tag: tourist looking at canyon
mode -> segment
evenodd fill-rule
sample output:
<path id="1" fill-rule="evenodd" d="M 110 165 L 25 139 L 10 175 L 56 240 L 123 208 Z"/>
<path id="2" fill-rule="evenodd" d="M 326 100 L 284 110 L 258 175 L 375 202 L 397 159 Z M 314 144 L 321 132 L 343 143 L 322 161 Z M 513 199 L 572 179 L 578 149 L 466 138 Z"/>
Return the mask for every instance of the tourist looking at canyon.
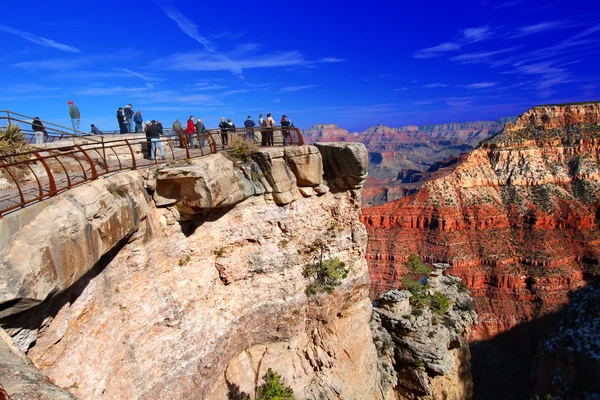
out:
<path id="1" fill-rule="evenodd" d="M 221 130 L 221 138 L 223 146 L 224 148 L 228 143 L 228 135 L 229 125 L 225 120 L 225 118 L 221 118 L 221 122 L 219 123 L 219 127 Z"/>
<path id="2" fill-rule="evenodd" d="M 245 136 L 248 141 L 253 140 L 254 128 L 256 126 L 255 122 L 252 120 L 251 116 L 248 116 L 246 121 L 244 121 L 244 125 L 246 128 Z"/>
<path id="3" fill-rule="evenodd" d="M 80 113 L 79 108 L 75 106 L 73 101 L 69 101 L 68 104 L 70 108 L 69 112 L 72 123 L 72 126 L 75 134 L 77 135 L 80 127 Z"/>

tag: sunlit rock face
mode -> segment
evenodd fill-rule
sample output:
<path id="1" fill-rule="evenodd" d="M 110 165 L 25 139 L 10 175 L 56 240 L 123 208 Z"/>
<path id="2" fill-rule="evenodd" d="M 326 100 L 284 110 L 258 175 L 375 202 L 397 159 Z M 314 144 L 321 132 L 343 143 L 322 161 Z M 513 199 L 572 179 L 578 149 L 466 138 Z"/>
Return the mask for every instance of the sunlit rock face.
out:
<path id="1" fill-rule="evenodd" d="M 472 340 L 485 340 L 522 323 L 552 312 L 568 301 L 567 293 L 584 285 L 587 274 L 593 275 L 600 256 L 600 233 L 597 223 L 600 187 L 599 163 L 600 139 L 598 124 L 598 102 L 575 105 L 536 107 L 521 116 L 503 132 L 484 142 L 475 150 L 461 160 L 449 174 L 425 183 L 416 193 L 382 206 L 363 209 L 363 220 L 369 232 L 368 259 L 372 281 L 371 291 L 373 298 L 388 290 L 398 288 L 404 272 L 403 263 L 410 253 L 416 253 L 434 262 L 446 262 L 452 265 L 450 273 L 463 279 L 473 294 L 480 323 L 473 329 Z"/>
<path id="2" fill-rule="evenodd" d="M 21 344 L 36 367 L 59 386 L 66 388 L 79 398 L 224 399 L 237 392 L 252 394 L 269 367 L 280 375 L 298 399 L 312 398 L 381 399 L 376 352 L 369 324 L 372 309 L 368 296 L 369 278 L 365 255 L 367 236 L 361 220 L 361 185 L 366 175 L 366 150 L 358 144 L 347 151 L 333 144 L 329 147 L 262 151 L 246 164 L 220 155 L 206 157 L 191 164 L 125 174 L 136 185 L 124 184 L 116 191 L 125 198 L 131 197 L 128 190 L 141 191 L 142 210 L 132 228 L 95 266 L 79 265 L 76 260 L 63 260 L 55 269 L 79 268 L 84 272 L 43 298 L 40 304 L 28 311 L 11 314 L 1 321 L 7 332 L 22 339 Z M 318 258 L 339 258 L 350 272 L 333 293 L 307 297 L 306 288 L 310 281 L 303 276 L 304 266 Z M 61 212 L 91 213 L 91 208 L 72 191 L 61 195 L 74 197 L 69 209 L 61 203 Z M 66 226 L 62 219 L 45 221 L 46 237 L 58 235 Z M 93 212 L 92 217 L 122 204 L 112 198 Z M 331 168 L 337 165 L 353 166 L 337 182 Z M 50 203 L 36 218 L 23 224 L 22 232 L 45 214 L 57 212 Z M 88 243 L 67 243 L 79 252 Z M 14 268 L 19 271 L 28 267 L 24 264 Z M 75 235 L 80 230 L 68 225 Z M 329 160 L 330 153 L 339 159 Z"/>

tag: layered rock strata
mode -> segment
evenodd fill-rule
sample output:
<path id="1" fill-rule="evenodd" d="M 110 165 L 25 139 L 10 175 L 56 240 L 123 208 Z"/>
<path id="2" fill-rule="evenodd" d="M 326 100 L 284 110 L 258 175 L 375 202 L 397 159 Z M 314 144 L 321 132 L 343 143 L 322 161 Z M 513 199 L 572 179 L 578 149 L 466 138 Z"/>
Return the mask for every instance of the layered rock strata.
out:
<path id="1" fill-rule="evenodd" d="M 369 231 L 368 257 L 372 280 L 372 293 L 374 297 L 388 290 L 397 288 L 404 273 L 403 262 L 410 253 L 417 253 L 434 262 L 452 263 L 451 273 L 464 279 L 475 298 L 480 323 L 473 331 L 472 339 L 488 339 L 519 324 L 553 311 L 568 301 L 567 293 L 584 285 L 585 274 L 595 274 L 600 256 L 600 232 L 597 225 L 600 187 L 599 161 L 600 139 L 598 124 L 587 110 L 597 108 L 597 104 L 551 107 L 557 114 L 581 116 L 563 129 L 560 138 L 552 124 L 546 128 L 525 123 L 529 115 L 546 112 L 546 107 L 536 108 L 520 117 L 515 126 L 526 126 L 519 130 L 508 130 L 493 137 L 460 161 L 451 173 L 427 183 L 413 195 L 379 207 L 365 208 L 362 218 Z"/>
<path id="2" fill-rule="evenodd" d="M 471 329 L 477 322 L 477 316 L 473 310 L 473 301 L 467 291 L 462 289 L 460 279 L 449 276 L 443 276 L 441 269 L 432 273 L 426 280 L 428 294 L 441 293 L 449 300 L 449 309 L 441 316 L 428 307 L 418 309 L 410 305 L 411 292 L 405 290 L 401 291 L 395 290 L 386 293 L 376 301 L 371 326 L 379 358 L 379 368 L 382 379 L 382 390 L 385 399 L 470 399 L 473 395 L 473 388 L 468 341 Z"/>
<path id="3" fill-rule="evenodd" d="M 253 394 L 256 385 L 269 367 L 282 376 L 285 383 L 294 389 L 295 398 L 380 398 L 376 353 L 369 326 L 371 307 L 368 297 L 369 276 L 364 255 L 367 237 L 364 226 L 360 222 L 360 186 L 367 167 L 363 145 L 345 145 L 343 155 L 336 145 L 330 154 L 354 159 L 329 161 L 329 152 L 311 148 L 262 151 L 245 165 L 221 154 L 194 161 L 191 165 L 171 166 L 155 171 L 127 173 L 133 180 L 143 182 L 150 195 L 141 197 L 145 212 L 132 233 L 123 239 L 116 251 L 58 295 L 30 310 L 6 317 L 1 323 L 15 334 L 25 329 L 35 340 L 23 343 L 35 365 L 58 385 L 67 388 L 79 398 L 121 398 L 172 399 L 191 398 L 224 399 L 237 393 Z M 332 294 L 305 295 L 309 280 L 303 276 L 304 266 L 322 257 L 343 260 L 350 274 Z M 356 176 L 347 173 L 336 185 L 334 194 L 318 174 L 338 162 L 355 166 Z M 87 216 L 88 206 L 78 198 L 61 211 L 79 210 Z M 46 222 L 46 237 L 59 233 L 64 225 Z M 65 260 L 60 268 L 79 268 L 78 263 Z M 24 269 L 27 265 L 10 264 L 14 270 Z M 37 277 L 36 285 L 47 281 Z M 36 220 L 23 225 L 21 232 Z M 44 211 L 54 212 L 51 204 Z M 12 310 L 8 301 L 4 310 Z M 86 244 L 74 242 L 75 248 Z M 94 214 L 102 213 L 107 204 Z"/>

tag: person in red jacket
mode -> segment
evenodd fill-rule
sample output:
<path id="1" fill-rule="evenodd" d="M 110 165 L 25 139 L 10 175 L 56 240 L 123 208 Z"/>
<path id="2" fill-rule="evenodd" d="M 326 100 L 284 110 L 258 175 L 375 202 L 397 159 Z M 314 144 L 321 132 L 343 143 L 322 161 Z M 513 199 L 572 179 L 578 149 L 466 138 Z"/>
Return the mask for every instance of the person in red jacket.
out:
<path id="1" fill-rule="evenodd" d="M 187 133 L 189 137 L 189 142 L 190 148 L 194 148 L 194 143 L 195 127 L 194 116 L 192 115 L 187 122 Z"/>

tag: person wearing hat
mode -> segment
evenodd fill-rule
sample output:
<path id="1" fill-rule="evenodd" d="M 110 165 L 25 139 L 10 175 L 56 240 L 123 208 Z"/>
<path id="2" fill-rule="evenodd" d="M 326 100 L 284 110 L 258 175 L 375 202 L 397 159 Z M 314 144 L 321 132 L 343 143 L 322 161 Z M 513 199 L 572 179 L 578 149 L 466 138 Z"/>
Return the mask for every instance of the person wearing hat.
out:
<path id="1" fill-rule="evenodd" d="M 281 120 L 280 123 L 282 127 L 283 142 L 283 146 L 290 145 L 291 143 L 291 138 L 289 126 L 291 124 L 286 115 L 283 115 Z"/>
<path id="2" fill-rule="evenodd" d="M 80 112 L 78 108 L 74 105 L 73 101 L 69 101 L 68 104 L 70 108 L 70 111 L 69 111 L 72 122 L 73 129 L 75 134 L 77 135 L 80 127 Z"/>

